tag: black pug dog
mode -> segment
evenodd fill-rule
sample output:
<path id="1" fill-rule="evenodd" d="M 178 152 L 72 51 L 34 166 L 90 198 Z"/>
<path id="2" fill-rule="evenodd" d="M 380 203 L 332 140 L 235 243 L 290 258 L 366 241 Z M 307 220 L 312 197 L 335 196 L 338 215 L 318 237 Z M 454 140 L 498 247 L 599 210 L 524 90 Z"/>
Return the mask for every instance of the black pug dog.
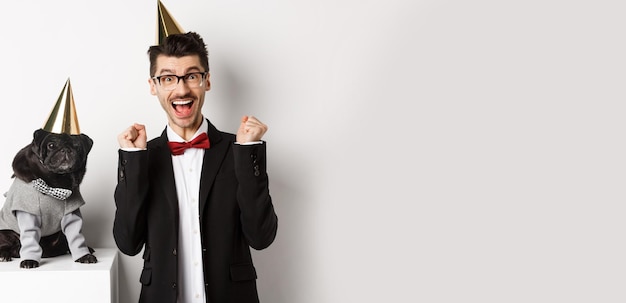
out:
<path id="1" fill-rule="evenodd" d="M 85 239 L 81 232 L 82 226 L 82 218 L 79 208 L 85 203 L 80 193 L 79 188 L 86 171 L 87 156 L 93 145 L 93 140 L 84 134 L 74 135 L 52 133 L 39 128 L 33 135 L 33 141 L 17 153 L 12 164 L 14 181 L 6 195 L 6 201 L 0 212 L 0 261 L 6 262 L 20 257 L 24 260 L 20 264 L 21 268 L 37 268 L 41 259 L 71 253 L 76 263 L 96 263 L 97 259 L 93 254 L 94 250 L 85 244 Z"/>

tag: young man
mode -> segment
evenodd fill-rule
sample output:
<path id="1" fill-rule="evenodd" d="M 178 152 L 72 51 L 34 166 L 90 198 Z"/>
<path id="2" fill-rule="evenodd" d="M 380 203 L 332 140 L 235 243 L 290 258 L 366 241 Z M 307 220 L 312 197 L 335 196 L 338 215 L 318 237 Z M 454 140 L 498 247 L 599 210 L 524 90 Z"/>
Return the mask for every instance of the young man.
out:
<path id="1" fill-rule="evenodd" d="M 157 97 L 168 118 L 168 123 L 161 136 L 148 141 L 145 127 L 140 124 L 132 125 L 118 136 L 119 145 L 118 184 L 115 191 L 116 209 L 113 232 L 116 243 L 121 252 L 133 256 L 143 250 L 144 267 L 140 279 L 142 286 L 139 302 L 215 302 L 259 302 L 256 287 L 256 272 L 252 262 L 250 247 L 259 250 L 266 248 L 273 242 L 277 231 L 277 219 L 269 192 L 266 170 L 266 144 L 261 139 L 268 127 L 254 117 L 244 116 L 236 135 L 219 131 L 201 113 L 206 91 L 210 90 L 208 55 L 204 42 L 197 33 L 171 34 L 160 45 L 150 46 L 150 92 Z"/>

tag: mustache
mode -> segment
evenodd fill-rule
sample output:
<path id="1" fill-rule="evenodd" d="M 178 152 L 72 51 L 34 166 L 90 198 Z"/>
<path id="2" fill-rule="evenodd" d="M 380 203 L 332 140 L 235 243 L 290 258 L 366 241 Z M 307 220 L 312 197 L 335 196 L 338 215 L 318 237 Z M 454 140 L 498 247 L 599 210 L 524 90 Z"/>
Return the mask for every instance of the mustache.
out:
<path id="1" fill-rule="evenodd" d="M 197 99 L 196 96 L 195 96 L 191 94 L 186 94 L 184 95 L 173 95 L 170 99 L 170 100 L 183 99 L 191 99 L 195 101 Z"/>

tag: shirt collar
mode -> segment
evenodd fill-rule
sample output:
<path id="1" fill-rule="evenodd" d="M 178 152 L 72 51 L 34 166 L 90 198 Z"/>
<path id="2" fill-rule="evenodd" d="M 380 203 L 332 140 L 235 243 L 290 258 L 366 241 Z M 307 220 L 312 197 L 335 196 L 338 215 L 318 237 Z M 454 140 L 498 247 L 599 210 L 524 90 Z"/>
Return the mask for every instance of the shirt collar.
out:
<path id="1" fill-rule="evenodd" d="M 187 142 L 181 137 L 176 133 L 175 133 L 168 123 L 166 129 L 168 141 L 173 142 Z M 202 133 L 207 133 L 208 135 L 208 124 L 207 120 L 203 117 L 202 122 L 200 126 L 196 132 L 189 141 L 193 140 L 196 137 Z"/>

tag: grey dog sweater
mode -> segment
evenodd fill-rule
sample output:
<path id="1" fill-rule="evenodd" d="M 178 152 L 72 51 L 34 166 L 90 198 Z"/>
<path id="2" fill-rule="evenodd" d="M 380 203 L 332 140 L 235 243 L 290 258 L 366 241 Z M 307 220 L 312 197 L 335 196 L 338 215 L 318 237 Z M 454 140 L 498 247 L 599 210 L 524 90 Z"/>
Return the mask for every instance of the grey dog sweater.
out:
<path id="1" fill-rule="evenodd" d="M 41 222 L 41 236 L 47 236 L 55 233 L 61 230 L 61 221 L 65 215 L 72 213 L 80 208 L 85 202 L 80 193 L 76 190 L 67 200 L 60 200 L 44 194 L 40 193 L 31 183 L 27 183 L 15 177 L 14 181 L 6 195 L 6 200 L 0 212 L 0 230 L 7 229 L 20 233 L 15 212 L 18 211 L 29 213 L 40 218 Z"/>

